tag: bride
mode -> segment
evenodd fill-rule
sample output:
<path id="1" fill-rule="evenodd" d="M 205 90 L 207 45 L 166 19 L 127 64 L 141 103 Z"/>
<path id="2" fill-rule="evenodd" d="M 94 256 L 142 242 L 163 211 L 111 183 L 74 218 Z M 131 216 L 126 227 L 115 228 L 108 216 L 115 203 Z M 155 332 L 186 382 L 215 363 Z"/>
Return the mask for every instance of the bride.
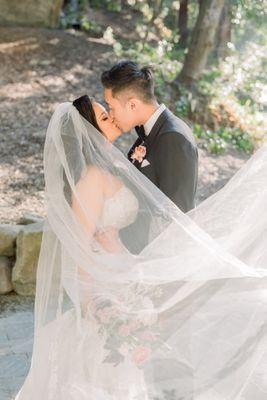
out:
<path id="1" fill-rule="evenodd" d="M 60 103 L 52 117 L 47 130 L 44 152 L 44 163 L 47 214 L 38 264 L 35 309 L 34 343 L 30 371 L 15 400 L 265 400 L 267 389 L 266 371 L 267 319 L 267 215 L 266 211 L 267 191 L 267 147 L 263 146 L 224 188 L 186 215 L 127 160 L 111 143 L 120 135 L 119 128 L 112 122 L 104 108 L 98 103 L 84 96 L 71 103 Z"/>

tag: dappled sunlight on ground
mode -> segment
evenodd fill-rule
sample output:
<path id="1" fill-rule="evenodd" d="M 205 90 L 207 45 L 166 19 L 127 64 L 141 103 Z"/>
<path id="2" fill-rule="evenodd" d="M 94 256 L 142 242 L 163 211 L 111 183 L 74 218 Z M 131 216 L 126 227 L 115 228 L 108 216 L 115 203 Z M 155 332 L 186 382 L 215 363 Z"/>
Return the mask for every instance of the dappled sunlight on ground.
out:
<path id="1" fill-rule="evenodd" d="M 80 32 L 56 30 L 16 28 L 0 28 L 0 52 L 3 61 L 0 66 L 0 95 L 1 99 L 0 108 L 1 115 L 0 142 L 1 159 L 0 164 L 0 188 L 2 195 L 0 206 L 0 222 L 5 223 L 15 223 L 26 212 L 32 212 L 44 216 L 44 203 L 43 148 L 46 128 L 56 105 L 65 101 L 70 101 L 79 96 L 86 93 L 101 100 L 103 96 L 100 80 L 101 71 L 107 68 L 116 61 L 112 47 L 107 44 L 104 39 L 92 38 Z M 240 168 L 248 157 L 236 151 L 229 152 L 225 155 L 213 156 L 200 148 L 199 184 L 197 198 L 198 203 L 213 193 L 225 184 L 235 171 Z M 117 145 L 125 154 L 136 138 L 129 134 L 125 134 L 118 140 Z"/>

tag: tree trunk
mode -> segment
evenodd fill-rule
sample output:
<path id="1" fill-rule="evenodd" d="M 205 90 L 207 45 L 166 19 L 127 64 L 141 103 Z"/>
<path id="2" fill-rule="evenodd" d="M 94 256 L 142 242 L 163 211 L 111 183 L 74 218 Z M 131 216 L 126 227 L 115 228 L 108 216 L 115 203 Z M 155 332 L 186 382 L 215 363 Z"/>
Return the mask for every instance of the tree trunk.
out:
<path id="1" fill-rule="evenodd" d="M 187 25 L 188 21 L 188 0 L 181 0 L 180 3 L 179 13 L 178 22 L 178 26 L 180 37 L 179 43 L 182 47 L 186 47 L 188 36 L 188 29 Z"/>
<path id="2" fill-rule="evenodd" d="M 208 55 L 214 44 L 215 36 L 224 2 L 224 0 L 202 0 L 200 6 L 197 21 L 193 31 L 191 43 L 181 72 L 177 79 L 179 81 L 185 84 L 190 85 L 197 81 L 197 80 L 201 75 L 206 65 Z"/>
<path id="3" fill-rule="evenodd" d="M 229 0 L 224 4 L 221 15 L 217 32 L 216 49 L 216 55 L 218 59 L 225 59 L 229 54 L 229 47 L 227 46 L 228 42 L 231 42 L 231 8 Z"/>

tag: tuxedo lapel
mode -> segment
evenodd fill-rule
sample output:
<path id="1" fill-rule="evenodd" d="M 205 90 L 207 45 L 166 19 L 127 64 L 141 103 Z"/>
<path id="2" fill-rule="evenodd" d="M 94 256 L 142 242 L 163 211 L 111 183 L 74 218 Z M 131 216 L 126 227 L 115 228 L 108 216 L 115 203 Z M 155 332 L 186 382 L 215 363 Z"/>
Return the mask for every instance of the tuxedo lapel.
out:
<path id="1" fill-rule="evenodd" d="M 128 157 L 129 161 L 133 163 L 139 170 L 141 165 L 137 160 L 133 161 L 131 157 L 136 147 L 140 146 L 141 145 L 146 147 L 146 158 L 152 146 L 165 120 L 167 119 L 168 115 L 168 109 L 165 109 L 160 115 L 151 130 L 148 136 L 146 136 L 144 140 L 140 137 L 139 137 L 130 149 L 128 153 Z"/>
<path id="2" fill-rule="evenodd" d="M 167 119 L 168 115 L 168 111 L 166 108 L 160 115 L 159 117 L 152 128 L 152 129 L 149 134 L 146 138 L 145 144 L 147 149 L 147 156 L 149 152 L 153 144 L 153 143 L 157 137 L 164 122 Z"/>

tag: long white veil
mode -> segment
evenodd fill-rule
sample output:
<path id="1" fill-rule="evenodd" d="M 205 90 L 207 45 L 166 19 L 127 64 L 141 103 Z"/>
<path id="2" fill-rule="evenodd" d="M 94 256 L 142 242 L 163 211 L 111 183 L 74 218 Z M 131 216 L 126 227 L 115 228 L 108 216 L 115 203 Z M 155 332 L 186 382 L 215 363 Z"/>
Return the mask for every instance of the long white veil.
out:
<path id="1" fill-rule="evenodd" d="M 186 216 L 88 122 L 82 117 L 71 103 L 63 103 L 57 107 L 48 126 L 44 151 L 47 214 L 38 266 L 35 306 L 34 344 L 30 372 L 16 399 L 21 400 L 116 400 L 120 399 L 131 400 L 264 400 L 267 395 L 267 351 L 267 146 L 263 146 L 224 188 Z M 79 191 L 79 182 L 86 174 L 89 167 L 101 170 L 112 185 L 114 178 L 130 189 L 138 201 L 138 214 L 134 221 L 119 232 L 123 252 L 109 252 L 95 246 L 94 230 L 103 229 L 101 222 Z M 77 217 L 72 207 L 73 198 L 82 209 L 84 217 L 94 229 L 91 234 Z M 94 189 L 88 184 L 88 191 L 93 197 Z"/>

